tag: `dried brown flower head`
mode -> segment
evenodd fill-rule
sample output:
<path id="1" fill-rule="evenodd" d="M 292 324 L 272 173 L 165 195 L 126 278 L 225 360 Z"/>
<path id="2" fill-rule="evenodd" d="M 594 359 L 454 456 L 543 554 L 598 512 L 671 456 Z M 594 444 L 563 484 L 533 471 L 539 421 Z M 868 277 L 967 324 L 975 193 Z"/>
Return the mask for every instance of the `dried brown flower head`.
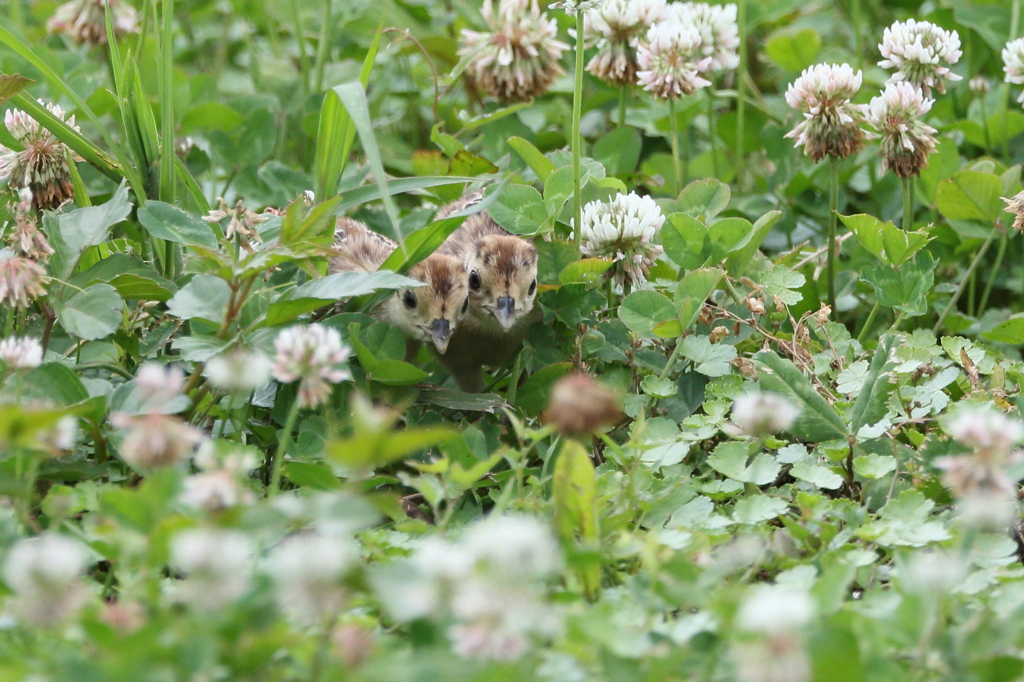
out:
<path id="1" fill-rule="evenodd" d="M 591 434 L 618 420 L 622 414 L 620 398 L 615 392 L 587 375 L 579 373 L 572 373 L 556 382 L 551 391 L 548 408 L 542 417 L 545 422 L 554 426 L 559 433 L 571 437 Z"/>

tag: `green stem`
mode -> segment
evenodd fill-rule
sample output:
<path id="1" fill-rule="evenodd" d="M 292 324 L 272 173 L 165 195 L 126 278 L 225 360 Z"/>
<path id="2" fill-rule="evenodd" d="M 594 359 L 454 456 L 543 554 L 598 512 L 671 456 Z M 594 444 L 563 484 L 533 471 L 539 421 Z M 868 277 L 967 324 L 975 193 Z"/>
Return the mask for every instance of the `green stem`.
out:
<path id="1" fill-rule="evenodd" d="M 669 99 L 668 105 L 669 109 L 671 145 L 674 173 L 674 189 L 673 196 L 677 196 L 682 189 L 682 170 L 680 156 L 678 123 L 675 110 L 675 100 Z"/>
<path id="2" fill-rule="evenodd" d="M 22 4 L 22 0 L 9 0 L 9 18 L 12 28 L 19 33 L 23 30 L 24 18 L 24 10 Z"/>
<path id="3" fill-rule="evenodd" d="M 582 9 L 576 9 L 576 59 L 574 79 L 574 92 L 571 134 L 572 138 L 571 142 L 573 169 L 574 215 L 575 245 L 578 253 L 581 248 L 582 224 L 581 165 L 581 145 L 580 124 L 582 109 L 582 94 L 584 63 L 584 14 Z"/>
<path id="4" fill-rule="evenodd" d="M 739 51 L 740 63 L 735 75 L 736 79 L 737 101 L 737 128 L 733 163 L 735 164 L 737 185 L 743 186 L 744 172 L 744 133 L 745 111 L 745 81 L 748 62 L 746 32 L 746 0 L 737 0 L 738 13 L 737 20 L 740 43 Z"/>
<path id="5" fill-rule="evenodd" d="M 712 86 L 706 89 L 708 102 L 708 132 L 714 177 L 719 179 L 719 169 L 716 152 L 716 145 L 717 129 L 715 117 L 715 96 L 714 87 Z"/>
<path id="6" fill-rule="evenodd" d="M 293 17 L 294 27 L 298 51 L 298 61 L 302 88 L 302 92 L 306 92 L 309 84 L 308 79 L 308 73 L 309 67 L 306 53 L 305 44 L 303 40 L 301 18 L 297 0 L 291 0 L 291 8 Z"/>
<path id="7" fill-rule="evenodd" d="M 323 85 L 324 66 L 328 55 L 329 49 L 331 10 L 331 0 L 323 0 L 323 11 L 314 68 L 314 85 L 313 92 L 321 92 Z"/>
<path id="8" fill-rule="evenodd" d="M 630 91 L 630 86 L 627 84 L 622 86 L 620 93 L 620 97 L 618 115 L 618 125 L 621 127 L 626 125 L 626 115 L 627 107 Z"/>
<path id="9" fill-rule="evenodd" d="M 830 160 L 830 198 L 827 243 L 828 248 L 827 261 L 828 293 L 828 300 L 834 316 L 837 315 L 835 284 L 836 237 L 838 217 L 839 185 L 839 160 L 833 157 Z"/>
<path id="10" fill-rule="evenodd" d="M 270 484 L 268 490 L 268 497 L 274 497 L 279 491 L 280 487 L 281 469 L 281 465 L 287 445 L 290 440 L 298 415 L 300 407 L 300 402 L 298 396 L 296 396 L 287 416 L 285 425 L 279 437 L 279 443 L 274 455 L 270 463 L 271 473 Z"/>
<path id="11" fill-rule="evenodd" d="M 863 50 L 862 17 L 861 4 L 860 0 L 853 0 L 852 5 L 851 18 L 854 24 L 856 57 L 856 69 L 861 70 L 863 66 Z"/>
<path id="12" fill-rule="evenodd" d="M 674 365 L 681 351 L 682 343 L 682 339 L 680 336 L 667 361 L 665 366 L 659 376 L 661 378 L 666 378 Z"/>
<path id="13" fill-rule="evenodd" d="M 977 253 L 947 306 L 943 311 L 932 329 L 932 334 L 937 334 L 941 328 L 945 319 L 955 306 L 963 292 L 966 284 L 971 277 L 990 246 L 996 234 L 996 230 L 993 229 Z"/>
<path id="14" fill-rule="evenodd" d="M 914 214 L 914 192 L 913 177 L 908 177 L 903 179 L 903 231 L 911 231 L 913 228 Z"/>
<path id="15" fill-rule="evenodd" d="M 1003 83 L 1003 95 L 1001 105 L 1001 114 L 1003 149 L 1003 159 L 1004 163 L 1009 164 L 1008 110 L 1009 108 L 1010 88 L 1009 83 Z M 1012 0 L 1011 5 L 1011 16 L 1009 41 L 1012 41 L 1018 37 L 1020 16 L 1020 0 Z"/>
<path id="16" fill-rule="evenodd" d="M 1008 244 L 1008 235 L 1004 230 L 1000 235 L 1000 239 L 995 262 L 991 270 L 980 302 L 978 308 L 979 315 L 984 313 L 994 282 L 1001 268 Z"/>
<path id="17" fill-rule="evenodd" d="M 857 341 L 863 345 L 869 331 L 881 307 L 880 303 L 876 301 L 869 314 L 869 315 L 857 337 Z"/>
<path id="18" fill-rule="evenodd" d="M 983 93 L 979 95 L 983 131 L 986 148 L 990 153 L 992 150 L 991 141 L 989 132 L 988 119 L 986 111 L 986 97 Z"/>

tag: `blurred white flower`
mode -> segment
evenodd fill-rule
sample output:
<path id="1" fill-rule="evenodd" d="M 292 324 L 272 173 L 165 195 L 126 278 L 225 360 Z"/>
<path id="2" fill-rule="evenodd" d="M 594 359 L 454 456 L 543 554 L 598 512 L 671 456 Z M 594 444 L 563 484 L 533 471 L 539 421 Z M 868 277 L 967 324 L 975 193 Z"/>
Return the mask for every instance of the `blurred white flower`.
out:
<path id="1" fill-rule="evenodd" d="M 17 612 L 28 622 L 41 627 L 48 627 L 56 625 L 75 615 L 87 598 L 87 591 L 80 578 L 86 565 L 87 557 L 83 547 L 79 542 L 55 533 L 48 533 L 37 537 L 19 540 L 11 548 L 4 563 L 3 576 L 5 583 L 16 595 L 14 606 Z"/>
<path id="2" fill-rule="evenodd" d="M 20 370 L 36 368 L 42 363 L 43 351 L 41 344 L 35 339 L 31 337 L 10 337 L 0 341 L 0 359 L 6 364 L 9 369 Z"/>
<path id="3" fill-rule="evenodd" d="M 647 32 L 646 41 L 639 46 L 637 53 L 638 64 L 640 69 L 637 74 L 638 82 L 645 90 L 662 99 L 678 99 L 685 95 L 691 95 L 702 88 L 712 84 L 699 74 L 711 68 L 712 58 L 704 55 L 700 32 L 695 26 L 674 20 L 656 22 Z"/>
<path id="4" fill-rule="evenodd" d="M 882 43 L 878 47 L 883 58 L 878 65 L 884 68 L 897 68 L 886 84 L 905 81 L 918 85 L 929 96 L 933 87 L 940 93 L 945 93 L 945 81 L 959 81 L 961 77 L 951 72 L 949 66 L 957 63 L 962 54 L 960 40 L 957 31 L 947 31 L 929 22 L 909 19 L 905 22 L 897 22 L 884 30 Z"/>
<path id="5" fill-rule="evenodd" d="M 282 609 L 300 621 L 318 623 L 337 614 L 343 608 L 348 596 L 348 591 L 343 582 L 345 575 L 357 562 L 359 557 L 357 548 L 351 540 L 314 533 L 305 533 L 287 538 L 271 552 L 269 559 L 269 571 L 276 582 L 278 603 Z"/>
<path id="6" fill-rule="evenodd" d="M 0 304 L 22 308 L 27 308 L 34 299 L 46 295 L 46 291 L 42 284 L 42 280 L 46 276 L 46 272 L 41 266 L 31 259 L 19 256 L 11 256 L 0 260 Z"/>
<path id="7" fill-rule="evenodd" d="M 183 489 L 180 499 L 186 505 L 212 513 L 218 512 L 244 504 L 251 504 L 256 501 L 254 494 L 240 483 L 237 476 L 227 470 L 218 470 L 187 476 L 183 483 Z"/>
<path id="8" fill-rule="evenodd" d="M 301 407 L 315 407 L 327 401 L 330 396 L 332 384 L 351 379 L 351 374 L 344 365 L 351 352 L 350 348 L 342 344 L 340 335 L 336 329 L 317 324 L 306 326 L 294 326 L 280 332 L 275 340 L 276 356 L 271 376 L 283 383 L 300 382 L 298 398 Z"/>
<path id="9" fill-rule="evenodd" d="M 931 551 L 920 550 L 900 556 L 896 562 L 900 588 L 906 592 L 922 594 L 945 595 L 953 588 L 960 584 L 967 573 L 968 567 L 965 557 L 956 552 L 950 552 L 936 549 Z"/>
<path id="10" fill-rule="evenodd" d="M 811 678 L 811 661 L 801 638 L 791 632 L 783 631 L 775 634 L 767 634 L 753 641 L 740 642 L 733 645 L 731 653 L 737 668 L 736 679 L 745 682 L 808 682 Z"/>
<path id="11" fill-rule="evenodd" d="M 800 409 L 786 398 L 774 393 L 752 392 L 743 395 L 735 401 L 732 411 L 732 421 L 743 436 L 762 437 L 789 429 L 800 414 Z"/>
<path id="12" fill-rule="evenodd" d="M 215 529 L 189 529 L 176 534 L 171 543 L 172 563 L 186 574 L 184 580 L 176 583 L 174 593 L 176 599 L 202 610 L 213 610 L 221 608 L 241 597 L 248 589 L 253 553 L 253 547 L 245 534 L 238 531 Z"/>
<path id="13" fill-rule="evenodd" d="M 738 11 L 736 4 L 718 5 L 711 5 L 701 2 L 686 2 L 668 4 L 668 20 L 674 19 L 697 29 L 701 37 L 701 49 L 704 55 L 711 58 L 710 70 L 717 72 L 733 70 L 739 66 L 739 56 L 737 51 L 740 45 L 737 18 Z"/>
<path id="14" fill-rule="evenodd" d="M 121 413 L 113 413 L 109 419 L 112 424 L 125 432 L 119 448 L 120 456 L 132 466 L 143 469 L 150 469 L 163 466 L 171 466 L 189 457 L 195 446 L 203 440 L 203 433 L 174 416 L 155 413 L 134 416 Z"/>
<path id="15" fill-rule="evenodd" d="M 1024 424 L 992 408 L 968 406 L 962 408 L 944 423 L 945 431 L 955 439 L 975 450 L 973 454 L 937 458 L 933 465 L 944 471 L 943 482 L 957 497 L 961 521 L 970 526 L 987 529 L 998 527 L 1004 517 L 1013 515 L 1017 502 L 1017 485 L 1007 472 L 1008 468 L 1020 460 L 1021 455 L 1012 451 L 1024 435 Z M 1005 530 L 1009 524 L 1008 518 L 1001 529 Z"/>
<path id="16" fill-rule="evenodd" d="M 111 23 L 115 36 L 119 38 L 129 33 L 137 33 L 140 29 L 138 18 L 134 8 L 122 0 L 73 0 L 60 6 L 47 22 L 47 31 L 64 34 L 77 43 L 95 46 L 102 46 L 107 44 L 105 7 L 109 8 Z"/>
<path id="17" fill-rule="evenodd" d="M 980 97 L 989 94 L 991 87 L 989 81 L 984 75 L 978 75 L 971 78 L 969 82 L 969 88 L 973 94 Z"/>
<path id="18" fill-rule="evenodd" d="M 586 68 L 589 73 L 609 83 L 620 86 L 636 84 L 639 66 L 636 53 L 641 39 L 650 27 L 664 15 L 666 5 L 665 0 L 607 0 L 601 7 L 585 16 L 585 33 L 588 44 L 593 44 L 597 49 L 597 53 L 588 63 Z"/>
<path id="19" fill-rule="evenodd" d="M 742 604 L 737 615 L 737 624 L 742 630 L 769 634 L 783 630 L 797 630 L 807 624 L 813 616 L 815 611 L 813 600 L 805 591 L 779 586 L 760 586 L 751 590 L 751 594 Z"/>
<path id="20" fill-rule="evenodd" d="M 138 370 L 134 381 L 136 392 L 143 402 L 143 410 L 160 411 L 181 393 L 184 383 L 184 375 L 182 369 L 176 365 L 164 365 L 154 362 L 146 362 Z"/>
<path id="21" fill-rule="evenodd" d="M 937 130 L 923 122 L 923 117 L 932 107 L 934 100 L 925 96 L 919 87 L 910 82 L 898 82 L 887 85 L 882 95 L 872 99 L 867 110 L 867 122 L 877 130 L 881 137 L 881 155 L 884 168 L 890 168 L 899 178 L 908 178 L 918 174 L 928 164 L 928 156 L 935 151 Z"/>
<path id="22" fill-rule="evenodd" d="M 60 456 L 74 449 L 79 433 L 77 417 L 71 415 L 67 415 L 60 418 L 55 425 L 40 432 L 39 439 L 42 446 L 48 450 L 54 456 Z"/>
<path id="23" fill-rule="evenodd" d="M 862 85 L 862 72 L 853 70 L 848 64 L 818 64 L 804 70 L 798 79 L 788 86 L 785 99 L 792 108 L 802 113 L 804 119 L 785 136 L 795 139 L 795 147 L 803 146 L 806 154 L 816 163 L 827 155 L 841 159 L 857 152 L 863 147 L 864 134 L 859 125 L 863 119 L 864 107 L 850 102 Z"/>
<path id="24" fill-rule="evenodd" d="M 18 109 L 9 109 L 5 115 L 5 124 L 9 132 L 23 147 L 23 151 L 16 151 L 0 144 L 0 181 L 6 182 L 15 191 L 25 188 L 31 189 L 33 205 L 36 209 L 55 209 L 75 196 L 68 159 L 70 151 L 68 147 L 27 113 Z M 65 112 L 57 105 L 39 101 L 54 115 L 76 131 L 80 132 L 73 115 L 65 120 Z M 77 154 L 71 154 L 74 160 L 81 161 Z"/>
<path id="25" fill-rule="evenodd" d="M 508 515 L 489 518 L 470 527 L 462 539 L 462 543 L 468 553 L 485 570 L 507 574 L 511 580 L 532 580 L 546 577 L 560 568 L 560 555 L 558 546 L 548 526 L 529 516 L 519 515 Z"/>
<path id="26" fill-rule="evenodd" d="M 269 359 L 262 353 L 239 348 L 215 356 L 206 363 L 205 374 L 213 386 L 227 393 L 248 394 L 266 384 L 270 377 L 271 364 Z"/>
<path id="27" fill-rule="evenodd" d="M 1024 38 L 1018 38 L 1006 44 L 1001 53 L 1002 58 L 1004 65 L 1005 82 L 1017 85 L 1024 85 Z M 1017 98 L 1018 103 L 1024 104 L 1024 90 Z"/>
<path id="28" fill-rule="evenodd" d="M 644 284 L 650 268 L 663 250 L 662 246 L 653 242 L 664 224 L 665 216 L 652 198 L 631 193 L 619 194 L 609 203 L 595 201 L 584 205 L 581 218 L 582 225 L 581 248 L 583 254 L 590 257 L 609 258 L 616 262 L 609 271 L 620 290 L 626 282 L 635 287 Z"/>
<path id="29" fill-rule="evenodd" d="M 491 30 L 484 33 L 463 28 L 460 39 L 459 56 L 470 58 L 465 71 L 485 93 L 504 103 L 529 100 L 546 92 L 552 81 L 564 73 L 558 59 L 569 46 L 557 39 L 557 24 L 542 12 L 536 0 L 498 0 L 497 10 L 493 0 L 485 0 L 481 13 Z"/>

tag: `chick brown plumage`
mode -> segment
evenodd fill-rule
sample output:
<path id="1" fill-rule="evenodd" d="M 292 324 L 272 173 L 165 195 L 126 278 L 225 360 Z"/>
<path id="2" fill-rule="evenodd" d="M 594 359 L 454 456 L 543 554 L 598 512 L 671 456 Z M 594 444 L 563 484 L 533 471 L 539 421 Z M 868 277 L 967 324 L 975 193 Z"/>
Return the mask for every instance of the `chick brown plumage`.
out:
<path id="1" fill-rule="evenodd" d="M 446 353 L 452 336 L 469 306 L 467 275 L 462 262 L 454 256 L 435 253 L 409 270 L 407 276 L 427 286 L 399 290 L 375 308 L 372 314 L 377 319 L 398 327 L 412 343 L 431 341 L 442 356 Z M 341 217 L 337 222 L 333 247 L 335 254 L 328 263 L 331 274 L 350 271 L 369 272 L 376 271 L 398 246 L 395 242 L 371 230 L 361 222 Z M 408 348 L 411 354 L 418 346 L 413 344 Z"/>
<path id="2" fill-rule="evenodd" d="M 448 353 L 439 360 L 448 369 L 459 388 L 468 392 L 479 392 L 484 387 L 481 367 L 499 367 L 521 346 L 530 326 L 541 319 L 540 309 L 533 308 L 537 290 L 537 251 L 533 244 L 502 229 L 485 210 L 470 216 L 439 248 L 437 252 L 456 257 L 464 264 L 468 279 L 470 309 L 451 341 Z M 482 192 L 475 192 L 442 208 L 437 215 L 438 220 L 470 207 L 482 199 Z"/>

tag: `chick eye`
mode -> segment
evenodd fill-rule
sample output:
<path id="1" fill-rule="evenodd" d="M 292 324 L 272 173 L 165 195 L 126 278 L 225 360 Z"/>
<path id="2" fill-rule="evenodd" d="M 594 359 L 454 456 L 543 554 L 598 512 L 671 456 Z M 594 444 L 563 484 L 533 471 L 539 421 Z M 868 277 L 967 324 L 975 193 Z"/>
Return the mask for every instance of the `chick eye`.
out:
<path id="1" fill-rule="evenodd" d="M 471 289 L 475 291 L 480 289 L 482 283 L 478 272 L 474 270 L 470 273 L 469 280 L 469 285 Z"/>
<path id="2" fill-rule="evenodd" d="M 414 309 L 416 307 L 417 301 L 416 297 L 414 293 L 410 291 L 406 291 L 403 297 L 403 302 L 406 307 L 410 309 Z"/>
<path id="3" fill-rule="evenodd" d="M 528 291 L 528 295 L 531 296 L 535 293 L 537 285 L 537 281 L 535 278 L 531 283 Z"/>
<path id="4" fill-rule="evenodd" d="M 467 312 L 469 305 L 469 298 L 467 297 L 464 302 L 462 306 L 461 311 L 463 314 Z"/>

